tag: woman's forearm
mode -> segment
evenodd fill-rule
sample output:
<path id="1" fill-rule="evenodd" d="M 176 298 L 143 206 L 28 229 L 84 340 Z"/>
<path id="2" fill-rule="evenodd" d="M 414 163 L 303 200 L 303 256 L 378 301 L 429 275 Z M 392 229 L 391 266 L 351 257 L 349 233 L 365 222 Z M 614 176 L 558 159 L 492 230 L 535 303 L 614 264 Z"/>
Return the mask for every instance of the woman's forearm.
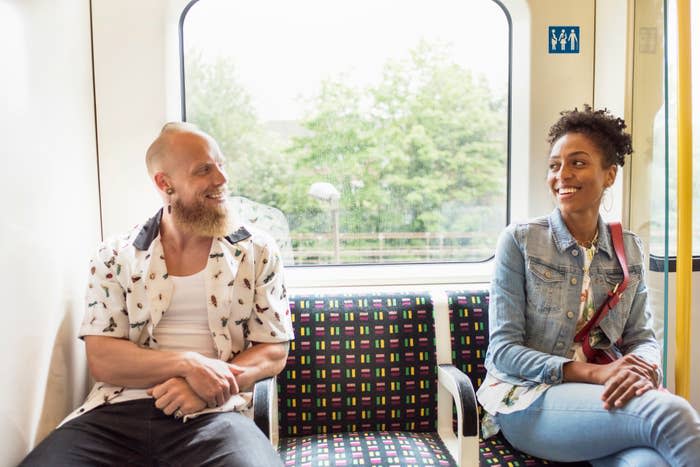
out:
<path id="1" fill-rule="evenodd" d="M 564 382 L 578 382 L 596 384 L 602 384 L 605 382 L 600 380 L 599 371 L 600 365 L 583 362 L 571 361 L 564 364 L 563 369 L 563 378 Z"/>

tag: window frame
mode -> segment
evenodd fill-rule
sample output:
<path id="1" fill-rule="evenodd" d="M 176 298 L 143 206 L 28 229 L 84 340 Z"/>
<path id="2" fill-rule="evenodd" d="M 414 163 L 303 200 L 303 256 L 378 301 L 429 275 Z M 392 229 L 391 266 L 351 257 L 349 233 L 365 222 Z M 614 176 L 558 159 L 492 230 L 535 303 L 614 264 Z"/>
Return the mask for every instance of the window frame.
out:
<path id="1" fill-rule="evenodd" d="M 419 263 L 366 263 L 331 265 L 294 265 L 285 267 L 288 286 L 297 287 L 360 286 L 400 285 L 412 284 L 417 285 L 482 284 L 490 282 L 494 254 L 480 261 L 442 261 Z M 511 14 L 505 3 L 512 3 L 513 0 L 489 0 L 497 5 L 504 14 L 508 29 L 506 120 L 506 222 L 503 229 L 511 223 L 512 179 L 513 103 L 514 29 Z M 185 22 L 188 12 L 201 0 L 190 0 L 183 9 L 179 17 L 178 30 L 181 119 L 187 122 L 185 52 L 184 48 L 185 34 Z M 528 70 L 519 70 L 524 73 Z"/>
<path id="2" fill-rule="evenodd" d="M 677 183 L 677 173 L 673 172 L 669 163 L 671 147 L 669 143 L 671 135 L 669 130 L 673 127 L 669 124 L 671 113 L 671 100 L 675 102 L 677 113 L 677 90 L 670 87 L 678 78 L 671 81 L 671 69 L 677 70 L 677 56 L 671 54 L 671 42 L 670 38 L 675 37 L 675 48 L 678 49 L 677 27 L 678 25 L 668 20 L 668 10 L 664 5 L 663 46 L 664 50 L 663 71 L 664 77 L 663 81 L 664 95 L 663 100 L 664 122 L 664 133 L 665 141 L 664 146 L 665 168 L 664 179 L 665 185 L 664 194 L 668 203 L 669 195 L 669 180 L 672 173 Z M 671 273 L 676 273 L 678 257 L 676 248 L 675 254 L 670 254 L 667 241 L 665 251 L 652 250 L 652 243 L 650 239 L 648 247 L 649 255 L 648 264 L 650 272 Z M 671 226 L 667 206 L 664 213 L 664 224 L 662 228 L 665 236 L 678 239 L 678 225 Z M 691 250 L 691 272 L 700 272 L 700 254 Z M 676 144 L 675 151 L 676 160 L 678 157 L 678 148 Z M 695 159 L 696 154 L 691 151 L 691 158 Z M 669 57 L 675 57 L 675 62 L 670 62 Z M 691 121 L 691 132 L 695 129 Z M 691 193 L 691 204 L 693 195 Z M 693 223 L 691 218 L 691 229 Z M 691 60 L 691 70 L 693 65 Z"/>

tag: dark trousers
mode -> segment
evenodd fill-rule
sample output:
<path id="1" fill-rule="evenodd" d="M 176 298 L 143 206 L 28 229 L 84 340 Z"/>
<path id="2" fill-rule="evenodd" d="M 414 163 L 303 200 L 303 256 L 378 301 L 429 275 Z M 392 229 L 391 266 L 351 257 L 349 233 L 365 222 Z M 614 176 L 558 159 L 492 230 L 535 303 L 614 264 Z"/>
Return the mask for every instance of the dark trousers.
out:
<path id="1" fill-rule="evenodd" d="M 185 423 L 165 414 L 154 406 L 154 399 L 141 399 L 99 407 L 76 418 L 55 430 L 24 459 L 19 466 L 238 466 L 263 467 L 282 466 L 282 462 L 269 441 L 248 417 L 237 413 L 221 413 L 202 415 Z"/>

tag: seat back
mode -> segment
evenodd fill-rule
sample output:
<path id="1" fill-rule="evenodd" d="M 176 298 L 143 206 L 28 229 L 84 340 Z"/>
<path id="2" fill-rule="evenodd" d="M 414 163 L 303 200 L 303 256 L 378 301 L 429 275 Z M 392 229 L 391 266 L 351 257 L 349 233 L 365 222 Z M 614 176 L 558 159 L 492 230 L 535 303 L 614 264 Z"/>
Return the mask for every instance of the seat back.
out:
<path id="1" fill-rule="evenodd" d="M 489 301 L 489 292 L 486 288 L 476 290 L 469 290 L 447 291 L 450 320 L 450 327 L 452 350 L 452 360 L 457 368 L 464 372 L 471 380 L 475 391 L 479 388 L 485 377 L 486 373 L 484 362 L 489 340 L 488 315 Z"/>
<path id="2" fill-rule="evenodd" d="M 281 437 L 328 433 L 364 431 L 408 431 L 427 432 L 436 430 L 437 406 L 437 374 L 433 304 L 429 293 L 346 294 L 328 295 L 290 295 L 290 304 L 296 339 L 291 342 L 287 366 L 278 377 L 279 432 Z"/>
<path id="3" fill-rule="evenodd" d="M 277 244 L 285 266 L 289 266 L 294 265 L 294 258 L 290 233 L 287 219 L 284 213 L 278 209 L 264 204 L 258 203 L 242 196 L 231 196 L 228 201 L 228 205 L 235 219 L 241 224 L 246 224 L 262 230 L 271 236 Z"/>

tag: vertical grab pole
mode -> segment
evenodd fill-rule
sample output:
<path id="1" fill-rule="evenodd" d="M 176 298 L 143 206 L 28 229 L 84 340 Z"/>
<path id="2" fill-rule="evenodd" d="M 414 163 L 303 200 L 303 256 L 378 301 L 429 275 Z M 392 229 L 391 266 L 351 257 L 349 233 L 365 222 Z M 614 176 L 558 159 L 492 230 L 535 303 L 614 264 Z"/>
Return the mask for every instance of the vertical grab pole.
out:
<path id="1" fill-rule="evenodd" d="M 678 141 L 678 214 L 676 312 L 675 388 L 678 395 L 688 399 L 690 391 L 690 356 L 691 308 L 692 291 L 691 287 L 692 263 L 692 109 L 691 86 L 691 53 L 690 0 L 677 0 L 678 46 Z"/>

